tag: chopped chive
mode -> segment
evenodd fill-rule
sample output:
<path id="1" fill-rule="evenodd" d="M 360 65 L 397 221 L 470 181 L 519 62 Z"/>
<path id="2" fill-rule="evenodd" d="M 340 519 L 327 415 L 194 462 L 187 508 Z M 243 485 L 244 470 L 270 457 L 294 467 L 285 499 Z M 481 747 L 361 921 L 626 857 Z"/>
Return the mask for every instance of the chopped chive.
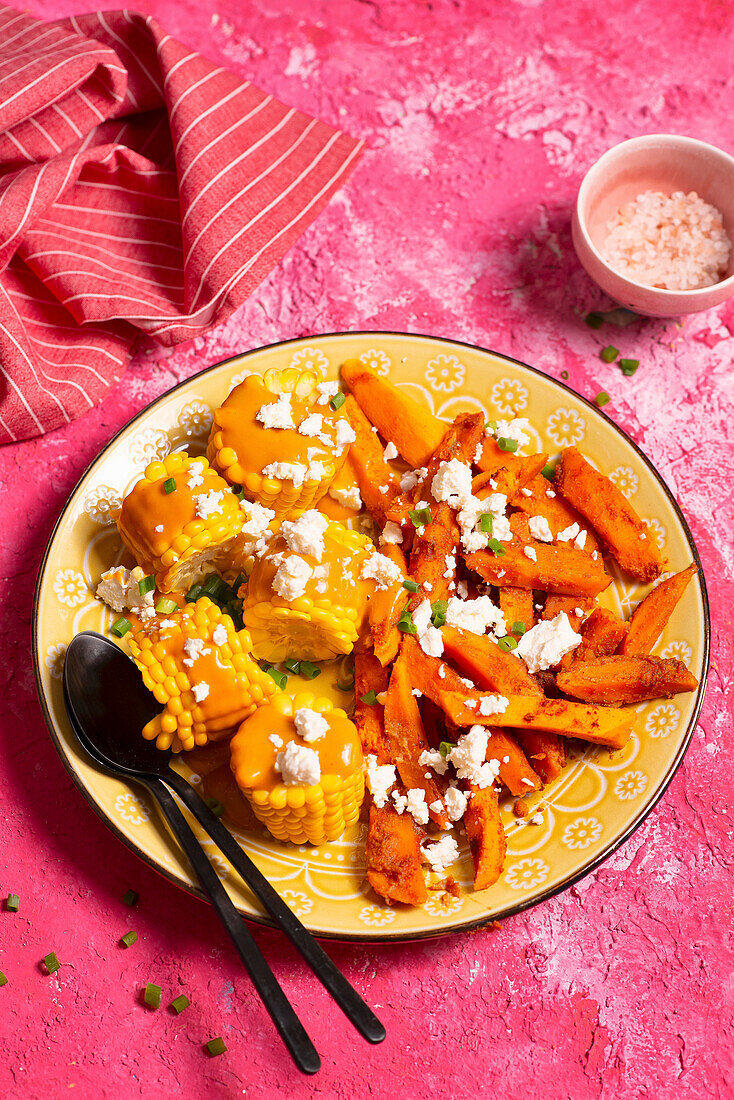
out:
<path id="1" fill-rule="evenodd" d="M 161 1000 L 161 987 L 152 983 L 147 983 L 144 992 L 144 1003 L 149 1007 L 155 1010 L 159 1008 Z"/>
<path id="2" fill-rule="evenodd" d="M 623 375 L 628 376 L 633 376 L 639 366 L 639 360 L 633 359 L 621 358 L 618 363 Z"/>
<path id="3" fill-rule="evenodd" d="M 609 395 L 604 391 L 602 391 L 593 398 L 594 402 L 598 407 L 602 407 L 609 403 L 611 399 Z"/>
<path id="4" fill-rule="evenodd" d="M 300 666 L 298 661 L 293 659 L 288 659 L 283 662 L 283 666 L 287 672 L 295 675 L 299 675 Z"/>
<path id="5" fill-rule="evenodd" d="M 285 689 L 287 682 L 287 675 L 265 662 L 261 666 L 262 669 L 271 676 L 281 690 Z"/>
<path id="6" fill-rule="evenodd" d="M 244 624 L 243 623 L 242 614 L 243 604 L 241 600 L 236 599 L 230 601 L 226 604 L 224 609 L 228 615 L 232 618 L 234 626 L 237 630 L 241 630 Z"/>
<path id="7" fill-rule="evenodd" d="M 130 931 L 121 937 L 120 942 L 126 949 L 136 943 L 138 939 L 137 933 Z"/>
<path id="8" fill-rule="evenodd" d="M 170 494 L 176 491 L 177 487 L 175 479 L 171 477 L 164 482 L 163 489 L 166 494 Z"/>
<path id="9" fill-rule="evenodd" d="M 4 985 L 8 984 L 8 979 L 6 975 L 1 971 L 0 972 L 0 987 L 4 986 Z"/>
<path id="10" fill-rule="evenodd" d="M 518 448 L 518 442 L 517 440 L 505 437 L 500 437 L 497 441 L 498 448 L 505 452 L 516 452 Z"/>
<path id="11" fill-rule="evenodd" d="M 339 392 L 330 399 L 329 403 L 332 409 L 336 411 L 343 405 L 346 399 L 344 392 Z"/>
<path id="12" fill-rule="evenodd" d="M 148 575 L 138 581 L 138 587 L 139 593 L 142 597 L 155 589 L 155 577 L 152 575 Z"/>
<path id="13" fill-rule="evenodd" d="M 122 898 L 123 904 L 129 907 L 134 907 L 137 903 L 139 899 L 138 893 L 132 889 L 128 889 Z"/>
<path id="14" fill-rule="evenodd" d="M 439 751 L 442 757 L 446 759 L 451 752 L 456 746 L 455 744 L 447 741 L 442 741 L 439 746 Z"/>
<path id="15" fill-rule="evenodd" d="M 499 540 L 493 538 L 488 541 L 488 548 L 493 552 L 495 556 L 502 556 L 506 554 L 506 549 Z"/>
<path id="16" fill-rule="evenodd" d="M 111 628 L 111 633 L 121 639 L 126 633 L 132 629 L 132 623 L 126 618 L 123 616 L 118 618 Z"/>
<path id="17" fill-rule="evenodd" d="M 567 370 L 563 370 L 560 374 L 561 379 L 566 380 L 568 380 L 569 376 L 569 372 Z"/>
<path id="18" fill-rule="evenodd" d="M 432 603 L 432 613 L 431 620 L 433 625 L 438 628 L 444 626 L 446 622 L 446 615 L 448 606 L 447 601 L 439 600 Z"/>
<path id="19" fill-rule="evenodd" d="M 155 608 L 156 612 L 160 614 L 169 614 L 178 610 L 178 606 L 173 600 L 166 598 L 162 598 L 156 603 Z"/>
<path id="20" fill-rule="evenodd" d="M 336 687 L 340 690 L 346 692 L 353 690 L 355 685 L 355 680 L 353 673 L 350 680 L 343 683 L 339 680 L 336 681 Z"/>
<path id="21" fill-rule="evenodd" d="M 421 589 L 421 585 L 417 582 L 411 579 L 407 579 L 402 582 L 402 587 L 408 591 L 412 593 L 418 593 Z"/>
<path id="22" fill-rule="evenodd" d="M 377 704 L 377 695 L 374 689 L 372 689 L 361 697 L 361 701 L 367 705 L 373 705 Z"/>
<path id="23" fill-rule="evenodd" d="M 215 1056 L 220 1055 L 227 1051 L 226 1045 L 221 1037 L 218 1037 L 211 1039 L 205 1044 L 210 1056 L 214 1057 Z M 344 399 L 343 394 L 339 395 Z"/>
<path id="24" fill-rule="evenodd" d="M 243 488 L 241 484 L 233 483 L 230 487 L 231 491 L 237 498 L 241 500 L 243 496 Z"/>
<path id="25" fill-rule="evenodd" d="M 414 623 L 410 612 L 409 612 L 407 608 L 402 612 L 397 624 L 398 628 L 401 632 L 413 635 L 417 633 L 417 628 Z"/>
<path id="26" fill-rule="evenodd" d="M 56 972 L 60 966 L 59 960 L 53 951 L 44 957 L 43 961 L 49 974 Z"/>
<path id="27" fill-rule="evenodd" d="M 200 584 L 194 584 L 187 592 L 185 596 L 185 602 L 196 602 L 202 593 L 203 589 Z"/>
<path id="28" fill-rule="evenodd" d="M 493 433 L 497 430 L 497 420 L 486 420 L 484 428 L 485 432 L 489 431 Z"/>
<path id="29" fill-rule="evenodd" d="M 527 627 L 525 623 L 521 621 L 514 621 L 511 628 L 511 633 L 514 635 L 521 636 L 525 634 L 527 630 Z"/>
<path id="30" fill-rule="evenodd" d="M 214 602 L 218 602 L 224 598 L 229 592 L 229 587 L 223 579 L 216 574 L 211 574 L 206 580 L 202 589 L 203 593 L 211 598 Z"/>
<path id="31" fill-rule="evenodd" d="M 309 661 L 302 661 L 299 662 L 299 671 L 300 675 L 308 680 L 314 679 L 322 674 L 322 669 L 317 665 Z"/>
<path id="32" fill-rule="evenodd" d="M 604 324 L 604 318 L 599 312 L 589 312 L 584 319 L 585 323 L 592 329 L 598 329 Z"/>
<path id="33" fill-rule="evenodd" d="M 181 994 L 172 1001 L 169 1007 L 174 1010 L 177 1015 L 190 1005 L 190 999 L 185 995 Z"/>
<path id="34" fill-rule="evenodd" d="M 239 573 L 232 584 L 232 589 L 237 596 L 240 588 L 246 581 L 246 577 L 244 573 Z"/>
<path id="35" fill-rule="evenodd" d="M 612 345 L 609 345 L 600 350 L 599 356 L 601 360 L 607 363 L 613 362 L 619 355 L 619 349 L 618 349 Z"/>
<path id="36" fill-rule="evenodd" d="M 556 467 L 552 463 L 547 463 L 541 471 L 542 476 L 549 480 L 553 480 L 554 475 Z"/>
<path id="37" fill-rule="evenodd" d="M 206 804 L 215 817 L 221 817 L 224 812 L 224 806 L 220 801 L 212 797 L 208 797 L 204 799 Z"/>
<path id="38" fill-rule="evenodd" d="M 507 636 L 499 639 L 498 644 L 499 648 L 507 652 L 514 650 L 518 644 L 516 637 Z"/>
<path id="39" fill-rule="evenodd" d="M 415 527 L 418 528 L 431 524 L 432 518 L 430 507 L 425 507 L 414 510 L 409 510 L 408 514 Z"/>
<path id="40" fill-rule="evenodd" d="M 484 513 L 480 515 L 479 526 L 481 532 L 491 534 L 493 530 L 493 517 L 491 513 Z"/>
<path id="41" fill-rule="evenodd" d="M 11 893 L 9 893 L 6 902 L 6 910 L 10 912 L 19 912 L 19 895 Z"/>

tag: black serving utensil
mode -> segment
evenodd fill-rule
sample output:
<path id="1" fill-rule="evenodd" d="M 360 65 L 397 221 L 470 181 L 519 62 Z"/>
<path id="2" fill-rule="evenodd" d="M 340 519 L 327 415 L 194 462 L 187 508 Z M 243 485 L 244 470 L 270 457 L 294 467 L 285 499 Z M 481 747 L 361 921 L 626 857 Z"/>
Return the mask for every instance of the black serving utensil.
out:
<path id="1" fill-rule="evenodd" d="M 170 766 L 171 752 L 163 752 L 141 737 L 141 729 L 161 709 L 145 687 L 134 663 L 110 640 L 94 632 L 83 632 L 71 640 L 66 654 L 63 678 L 66 704 L 77 736 L 89 755 L 107 769 L 143 782 L 159 801 L 190 860 L 201 875 L 178 826 L 183 824 L 216 882 L 219 901 L 224 897 L 236 919 L 237 927 L 247 929 L 164 784 L 174 790 L 250 888 L 279 929 L 285 933 L 356 1029 L 371 1043 L 382 1042 L 386 1033 L 383 1025 L 288 906 L 191 785 Z M 222 917 L 222 909 L 203 882 L 230 936 L 232 920 Z M 311 1046 L 317 1064 L 311 1068 L 301 1067 L 306 1072 L 316 1072 L 319 1057 Z M 287 1044 L 288 1040 L 275 1016 L 273 1018 Z M 175 827 L 167 810 L 174 808 Z M 260 953 L 248 930 L 251 945 Z M 166 793 L 161 801 L 161 786 Z"/>

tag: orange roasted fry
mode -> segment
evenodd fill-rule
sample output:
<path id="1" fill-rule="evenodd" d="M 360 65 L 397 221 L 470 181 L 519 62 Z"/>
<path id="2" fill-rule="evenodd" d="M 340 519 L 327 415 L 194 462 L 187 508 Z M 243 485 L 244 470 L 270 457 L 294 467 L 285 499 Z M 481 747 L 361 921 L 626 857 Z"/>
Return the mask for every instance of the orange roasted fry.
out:
<path id="1" fill-rule="evenodd" d="M 542 516 L 547 520 L 554 538 L 562 531 L 567 529 L 576 523 L 587 533 L 582 549 L 589 554 L 598 548 L 598 542 L 582 516 L 556 491 L 550 482 L 542 474 L 538 474 L 527 482 L 512 498 L 510 502 L 512 506 L 520 509 L 529 516 Z"/>
<path id="2" fill-rule="evenodd" d="M 394 807 L 389 804 L 379 808 L 373 803 L 370 807 L 366 851 L 367 879 L 377 894 L 389 901 L 421 906 L 427 899 L 427 891 L 422 866 L 420 847 L 421 834 L 410 814 L 398 815 Z"/>
<path id="3" fill-rule="evenodd" d="M 487 758 L 500 761 L 499 776 L 503 783 L 513 795 L 520 796 L 541 788 L 542 782 L 539 774 L 533 767 L 516 738 L 516 731 L 490 728 L 488 741 Z"/>
<path id="4" fill-rule="evenodd" d="M 412 692 L 412 684 L 407 660 L 402 653 L 394 663 L 386 698 L 384 714 L 385 735 L 389 746 L 391 760 L 396 766 L 406 790 L 419 789 L 424 791 L 426 804 L 430 807 L 432 803 L 440 802 L 443 792 L 426 767 L 418 763 L 419 756 L 430 748 L 423 726 L 417 701 Z M 450 824 L 446 811 L 428 810 L 432 820 L 442 828 L 448 828 Z"/>
<path id="5" fill-rule="evenodd" d="M 483 435 L 484 427 L 484 416 L 480 413 L 467 413 L 458 415 L 449 427 L 427 466 L 427 474 L 422 485 L 416 485 L 412 497 L 417 501 L 424 492 L 430 494 L 430 488 L 434 477 L 441 463 L 456 460 L 471 465 L 478 445 Z M 427 495 L 425 499 L 433 499 Z"/>
<path id="6" fill-rule="evenodd" d="M 619 648 L 620 653 L 626 655 L 644 655 L 649 654 L 663 630 L 692 577 L 697 574 L 697 566 L 692 563 L 689 567 L 662 582 L 647 595 L 636 608 L 629 623 L 629 629 Z"/>
<path id="7" fill-rule="evenodd" d="M 386 588 L 378 589 L 371 598 L 368 604 L 368 618 L 375 655 L 383 667 L 387 667 L 397 655 L 400 645 L 401 635 L 397 625 L 401 614 L 407 603 L 409 594 L 399 582 Z M 399 546 L 392 544 L 385 544 L 380 551 L 396 564 L 405 576 L 407 570 L 405 558 Z"/>
<path id="8" fill-rule="evenodd" d="M 488 638 L 445 625 L 442 629 L 445 657 L 453 662 L 479 687 L 506 695 L 512 694 L 523 695 L 542 694 L 541 690 L 521 660 L 513 653 L 502 650 Z"/>
<path id="9" fill-rule="evenodd" d="M 563 453 L 555 473 L 554 486 L 591 525 L 595 533 L 608 548 L 621 567 L 637 579 L 645 583 L 655 580 L 663 572 L 665 561 L 651 532 L 637 514 L 627 499 L 610 479 L 593 468 L 575 447 L 568 447 Z"/>
<path id="10" fill-rule="evenodd" d="M 501 450 L 493 437 L 487 436 L 484 439 L 482 452 L 476 463 L 477 468 L 495 481 L 495 487 L 490 486 L 487 481 L 473 490 L 478 496 L 487 495 L 492 492 L 504 493 L 510 500 L 526 484 L 539 474 L 547 462 L 549 455 L 540 453 L 528 456 L 521 456 Z M 482 487 L 481 493 L 476 491 Z"/>
<path id="11" fill-rule="evenodd" d="M 502 587 L 507 585 L 526 588 L 539 589 L 552 593 L 565 595 L 595 597 L 611 584 L 611 578 L 605 571 L 601 554 L 597 559 L 566 544 L 556 545 L 532 542 L 526 545 L 536 554 L 534 559 L 525 554 L 526 547 L 519 542 L 505 543 L 505 554 L 496 557 L 491 551 L 481 550 L 465 557 L 466 565 L 490 583 Z"/>
<path id="12" fill-rule="evenodd" d="M 560 613 L 565 612 L 574 626 L 581 621 L 582 616 L 576 614 L 579 609 L 584 615 L 594 608 L 594 598 L 581 597 L 549 595 L 545 601 L 541 616 L 541 620 L 550 620 L 554 618 Z"/>
<path id="13" fill-rule="evenodd" d="M 514 587 L 509 585 L 499 589 L 499 604 L 507 625 L 508 634 L 514 623 L 523 623 L 528 631 L 534 624 L 534 606 L 533 593 L 531 589 Z"/>
<path id="14" fill-rule="evenodd" d="M 545 783 L 549 783 L 559 775 L 565 766 L 566 762 L 566 748 L 562 736 L 545 731 L 527 729 L 525 730 L 513 730 L 512 735 L 516 738 L 533 768 Z"/>
<path id="15" fill-rule="evenodd" d="M 389 671 L 384 669 L 372 652 L 365 650 L 355 651 L 354 673 L 355 685 L 355 703 L 354 722 L 357 728 L 364 757 L 375 754 L 378 764 L 391 763 L 389 747 L 385 734 L 384 727 L 383 707 L 378 704 L 371 705 L 363 702 L 363 697 L 373 691 L 378 695 L 387 690 L 389 679 Z"/>
<path id="16" fill-rule="evenodd" d="M 356 435 L 356 440 L 351 446 L 348 460 L 356 478 L 361 496 L 367 509 L 380 523 L 384 525 L 387 509 L 395 507 L 394 502 L 400 491 L 398 482 L 391 468 L 384 458 L 383 448 L 366 417 L 357 403 L 351 395 L 347 395 L 345 405 L 350 423 Z M 387 492 L 381 493 L 380 487 L 387 485 Z"/>
<path id="17" fill-rule="evenodd" d="M 494 884 L 500 877 L 504 863 L 507 845 L 499 810 L 498 795 L 493 786 L 480 789 L 471 787 L 472 795 L 463 819 L 474 865 L 474 890 L 484 890 Z"/>
<path id="18" fill-rule="evenodd" d="M 619 705 L 637 703 L 656 698 L 667 698 L 679 693 L 693 691 L 698 685 L 698 681 L 681 661 L 652 656 L 634 656 L 612 655 L 575 665 L 567 671 L 558 673 L 556 680 L 558 688 L 566 694 L 590 703 Z"/>
<path id="19" fill-rule="evenodd" d="M 560 667 L 564 670 L 594 658 L 610 655 L 616 652 L 628 629 L 628 625 L 609 609 L 596 607 L 580 627 L 582 642 L 576 649 L 565 655 L 562 659 Z"/>
<path id="20" fill-rule="evenodd" d="M 428 591 L 431 601 L 447 598 L 449 590 L 449 583 L 453 579 L 455 567 L 455 540 L 445 518 L 445 511 L 433 509 L 437 512 L 436 520 L 415 533 L 409 561 L 409 572 L 410 578 L 423 586 L 430 585 L 423 593 L 414 597 L 416 605 Z M 453 568 L 449 568 L 449 562 L 454 562 Z"/>
<path id="21" fill-rule="evenodd" d="M 383 438 L 393 443 L 402 457 L 413 467 L 425 466 L 441 442 L 447 428 L 446 424 L 435 417 L 428 409 L 388 380 L 357 359 L 346 360 L 341 369 L 341 375 L 368 420 L 376 426 Z"/>

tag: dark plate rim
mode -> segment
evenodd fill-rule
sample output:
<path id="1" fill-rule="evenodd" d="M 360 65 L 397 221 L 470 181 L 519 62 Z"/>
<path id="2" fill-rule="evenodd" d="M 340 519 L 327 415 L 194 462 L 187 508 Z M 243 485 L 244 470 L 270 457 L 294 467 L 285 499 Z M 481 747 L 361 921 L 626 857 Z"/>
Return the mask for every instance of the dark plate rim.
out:
<path id="1" fill-rule="evenodd" d="M 624 844 L 643 823 L 661 799 L 679 768 L 688 749 L 703 703 L 709 671 L 711 628 L 708 594 L 700 556 L 683 511 L 662 476 L 634 440 L 595 404 L 563 382 L 524 362 L 501 352 L 464 341 L 422 333 L 411 333 L 383 330 L 348 330 L 302 336 L 261 346 L 223 359 L 184 379 L 138 412 L 112 436 L 79 477 L 54 525 L 38 569 L 32 612 L 32 649 L 36 688 L 44 719 L 59 757 L 76 787 L 100 819 L 137 856 L 176 886 L 203 901 L 209 901 L 204 893 L 158 863 L 123 833 L 88 792 L 66 754 L 62 741 L 57 735 L 42 685 L 38 639 L 41 591 L 50 550 L 71 502 L 85 478 L 112 444 L 140 418 L 188 384 L 236 360 L 240 361 L 262 352 L 309 340 L 337 339 L 348 336 L 373 338 L 381 336 L 429 340 L 496 356 L 539 376 L 586 405 L 590 411 L 606 420 L 640 458 L 654 477 L 672 506 L 683 528 L 697 570 L 704 615 L 704 659 L 695 706 L 679 749 L 655 793 L 623 831 L 584 865 L 561 881 L 541 893 L 469 922 L 459 922 L 417 932 L 386 932 L 380 935 L 356 933 L 340 934 L 326 930 L 312 929 L 317 938 L 341 942 L 382 944 L 435 939 L 461 932 L 471 932 L 529 909 L 561 893 L 593 872 Z M 245 919 L 272 929 L 274 923 L 264 915 L 243 913 Z"/>

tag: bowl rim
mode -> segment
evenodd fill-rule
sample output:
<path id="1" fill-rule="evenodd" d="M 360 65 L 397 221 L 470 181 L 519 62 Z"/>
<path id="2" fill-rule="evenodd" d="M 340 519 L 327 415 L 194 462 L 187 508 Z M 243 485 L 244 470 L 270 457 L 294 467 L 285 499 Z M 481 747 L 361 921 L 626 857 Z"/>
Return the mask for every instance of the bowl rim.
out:
<path id="1" fill-rule="evenodd" d="M 668 133 L 653 133 L 629 138 L 610 147 L 588 168 L 579 187 L 575 207 L 575 220 L 584 243 L 603 267 L 630 290 L 642 290 L 657 297 L 662 301 L 673 301 L 683 296 L 688 300 L 706 299 L 714 292 L 721 293 L 722 288 L 730 292 L 734 291 L 734 272 L 711 286 L 680 290 L 656 287 L 634 281 L 623 275 L 610 265 L 594 244 L 588 231 L 582 206 L 594 178 L 606 165 L 607 160 L 622 149 L 631 152 L 654 141 L 690 150 L 696 147 L 727 161 L 734 179 L 734 156 L 717 146 L 693 137 Z"/>

